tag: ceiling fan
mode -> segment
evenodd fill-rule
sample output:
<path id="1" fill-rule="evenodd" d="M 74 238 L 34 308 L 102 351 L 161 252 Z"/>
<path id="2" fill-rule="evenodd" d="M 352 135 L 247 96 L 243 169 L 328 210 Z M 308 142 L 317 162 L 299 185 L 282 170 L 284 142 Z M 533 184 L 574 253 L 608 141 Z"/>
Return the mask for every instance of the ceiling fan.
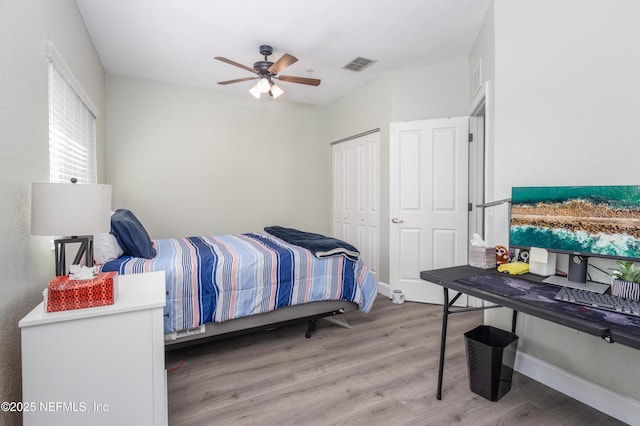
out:
<path id="1" fill-rule="evenodd" d="M 246 66 L 224 57 L 215 57 L 215 59 L 246 70 L 257 75 L 255 76 L 242 78 L 218 82 L 218 84 L 224 85 L 257 79 L 259 80 L 255 86 L 250 89 L 250 92 L 254 97 L 259 98 L 261 93 L 268 93 L 271 97 L 276 98 L 283 93 L 282 89 L 274 83 L 274 79 L 282 81 L 302 84 L 316 86 L 320 84 L 321 80 L 311 78 L 281 75 L 278 75 L 282 70 L 294 63 L 299 59 L 287 53 L 283 54 L 275 63 L 268 60 L 268 58 L 273 52 L 272 46 L 262 44 L 259 48 L 260 54 L 264 55 L 264 60 L 255 62 L 252 68 Z"/>

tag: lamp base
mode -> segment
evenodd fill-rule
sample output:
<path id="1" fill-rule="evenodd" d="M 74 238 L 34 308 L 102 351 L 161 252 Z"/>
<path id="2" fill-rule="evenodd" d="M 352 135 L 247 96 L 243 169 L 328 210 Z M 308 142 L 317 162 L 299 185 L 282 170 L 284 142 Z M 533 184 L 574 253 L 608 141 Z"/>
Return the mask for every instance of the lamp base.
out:
<path id="1" fill-rule="evenodd" d="M 86 235 L 84 236 L 73 236 L 54 240 L 56 264 L 56 276 L 62 276 L 67 275 L 66 260 L 66 244 L 80 244 L 72 264 L 79 264 L 85 255 L 85 265 L 89 267 L 93 266 L 93 235 Z"/>

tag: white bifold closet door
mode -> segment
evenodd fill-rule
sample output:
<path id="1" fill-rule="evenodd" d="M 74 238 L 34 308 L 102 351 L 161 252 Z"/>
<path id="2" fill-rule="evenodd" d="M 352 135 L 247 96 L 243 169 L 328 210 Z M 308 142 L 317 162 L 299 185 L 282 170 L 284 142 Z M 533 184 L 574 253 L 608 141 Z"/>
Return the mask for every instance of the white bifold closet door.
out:
<path id="1" fill-rule="evenodd" d="M 380 221 L 380 197 L 379 157 L 380 131 L 375 131 L 332 144 L 332 232 L 334 237 L 341 239 L 357 247 L 361 253 L 361 257 L 370 269 L 377 281 L 379 268 Z"/>

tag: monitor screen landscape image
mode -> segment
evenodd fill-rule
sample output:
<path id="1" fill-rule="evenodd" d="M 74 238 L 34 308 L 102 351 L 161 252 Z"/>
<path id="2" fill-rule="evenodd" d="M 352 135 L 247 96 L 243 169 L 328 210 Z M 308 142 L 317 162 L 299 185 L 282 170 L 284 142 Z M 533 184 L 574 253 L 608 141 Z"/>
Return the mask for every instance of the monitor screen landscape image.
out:
<path id="1" fill-rule="evenodd" d="M 552 186 L 548 187 L 513 187 L 510 224 L 510 246 L 517 248 L 539 247 L 554 252 L 623 259 L 640 260 L 640 186 Z"/>

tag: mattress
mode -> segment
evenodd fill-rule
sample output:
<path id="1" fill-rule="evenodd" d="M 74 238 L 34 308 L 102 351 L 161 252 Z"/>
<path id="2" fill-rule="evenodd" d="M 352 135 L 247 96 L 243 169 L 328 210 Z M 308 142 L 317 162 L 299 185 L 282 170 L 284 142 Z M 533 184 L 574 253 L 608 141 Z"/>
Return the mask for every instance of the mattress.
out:
<path id="1" fill-rule="evenodd" d="M 153 240 L 157 255 L 150 259 L 124 256 L 100 266 L 102 271 L 115 271 L 120 274 L 141 273 L 161 270 L 165 272 L 167 295 L 164 322 L 165 333 L 192 329 L 208 323 L 217 323 L 273 311 L 295 305 L 328 300 L 344 300 L 356 303 L 361 311 L 368 312 L 371 308 L 377 292 L 377 284 L 367 266 L 360 260 L 355 260 L 342 255 L 319 258 L 307 249 L 284 241 L 267 233 L 248 233 Z"/>

